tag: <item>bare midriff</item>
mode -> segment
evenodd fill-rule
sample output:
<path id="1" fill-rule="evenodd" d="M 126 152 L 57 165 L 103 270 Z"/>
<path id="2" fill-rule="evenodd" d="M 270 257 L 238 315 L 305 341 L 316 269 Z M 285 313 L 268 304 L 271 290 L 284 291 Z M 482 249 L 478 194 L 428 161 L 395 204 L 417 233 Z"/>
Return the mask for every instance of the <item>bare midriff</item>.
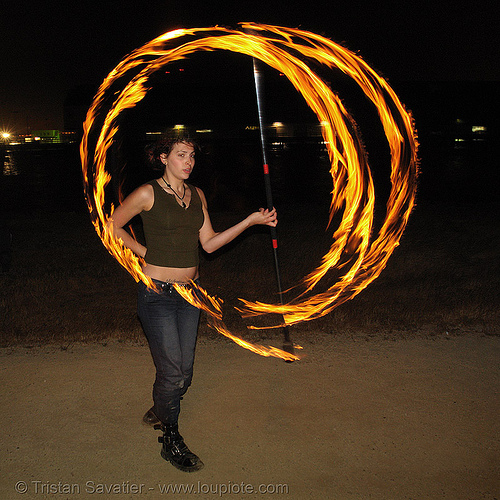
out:
<path id="1" fill-rule="evenodd" d="M 191 280 L 197 279 L 199 275 L 197 266 L 186 268 L 178 268 L 158 266 L 145 263 L 143 267 L 143 272 L 149 277 L 160 281 L 169 282 L 187 283 Z"/>

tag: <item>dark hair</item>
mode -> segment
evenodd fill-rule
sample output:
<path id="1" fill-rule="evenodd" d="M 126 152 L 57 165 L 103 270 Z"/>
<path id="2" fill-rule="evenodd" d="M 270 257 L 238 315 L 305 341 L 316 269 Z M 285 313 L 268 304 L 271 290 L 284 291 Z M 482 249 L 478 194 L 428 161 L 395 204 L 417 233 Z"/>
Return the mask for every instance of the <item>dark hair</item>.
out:
<path id="1" fill-rule="evenodd" d="M 196 149 L 198 149 L 197 143 L 190 137 L 186 135 L 178 135 L 173 137 L 163 137 L 153 144 L 147 146 L 145 150 L 146 151 L 147 159 L 150 163 L 155 171 L 163 173 L 165 167 L 164 166 L 160 159 L 160 154 L 170 154 L 176 144 L 183 143 L 190 145 Z"/>

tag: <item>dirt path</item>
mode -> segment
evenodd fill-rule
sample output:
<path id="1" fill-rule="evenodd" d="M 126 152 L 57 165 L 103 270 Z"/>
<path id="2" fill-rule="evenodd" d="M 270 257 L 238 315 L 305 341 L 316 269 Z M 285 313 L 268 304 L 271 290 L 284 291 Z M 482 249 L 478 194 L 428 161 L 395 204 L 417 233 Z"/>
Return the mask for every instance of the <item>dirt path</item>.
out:
<path id="1" fill-rule="evenodd" d="M 161 459 L 155 431 L 141 425 L 141 418 L 150 403 L 153 368 L 147 347 L 113 343 L 108 345 L 75 345 L 64 351 L 53 347 L 4 349 L 1 353 L 1 387 L 2 468 L 0 478 L 0 499 L 35 498 L 196 498 L 391 499 L 500 499 L 500 362 L 500 337 L 468 337 L 386 341 L 366 341 L 318 335 L 312 340 L 302 339 L 307 357 L 293 365 L 255 355 L 225 341 L 202 340 L 198 347 L 194 383 L 183 403 L 181 430 L 189 446 L 205 461 L 205 469 L 195 474 L 181 473 Z M 176 494 L 165 489 L 175 486 L 194 490 Z"/>

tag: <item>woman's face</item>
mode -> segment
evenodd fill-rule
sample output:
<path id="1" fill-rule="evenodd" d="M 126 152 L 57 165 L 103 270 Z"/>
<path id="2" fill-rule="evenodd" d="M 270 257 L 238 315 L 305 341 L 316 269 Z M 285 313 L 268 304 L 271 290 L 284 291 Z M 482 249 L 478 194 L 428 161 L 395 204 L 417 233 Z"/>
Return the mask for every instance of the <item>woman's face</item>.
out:
<path id="1" fill-rule="evenodd" d="M 161 161 L 166 165 L 166 173 L 180 180 L 184 180 L 188 179 L 193 169 L 195 162 L 195 154 L 194 147 L 189 144 L 181 142 L 174 145 L 173 150 L 167 155 L 162 153 L 160 156 Z"/>

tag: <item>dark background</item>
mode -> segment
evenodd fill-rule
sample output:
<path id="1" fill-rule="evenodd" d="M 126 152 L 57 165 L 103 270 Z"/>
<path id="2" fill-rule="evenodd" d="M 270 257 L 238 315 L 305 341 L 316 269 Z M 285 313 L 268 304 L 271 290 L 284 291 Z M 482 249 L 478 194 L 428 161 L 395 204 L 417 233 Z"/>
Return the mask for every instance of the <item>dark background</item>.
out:
<path id="1" fill-rule="evenodd" d="M 379 328 L 426 332 L 470 331 L 471 325 L 488 334 L 498 332 L 498 273 L 499 97 L 499 49 L 494 2 L 455 3 L 399 2 L 334 2 L 298 3 L 269 1 L 264 5 L 259 3 L 145 2 L 26 2 L 4 6 L 0 19 L 3 42 L 0 54 L 0 126 L 15 133 L 41 129 L 65 129 L 64 109 L 76 103 L 85 112 L 98 85 L 126 54 L 165 32 L 180 27 L 202 27 L 216 24 L 236 27 L 240 20 L 296 27 L 322 34 L 362 55 L 369 65 L 386 78 L 414 116 L 419 136 L 420 178 L 417 203 L 400 245 L 381 276 L 357 298 L 325 317 L 325 332 L 366 325 L 375 333 Z M 0 225 L 13 235 L 11 271 L 1 274 L 3 293 L 0 326 L 16 339 L 41 338 L 46 330 L 71 338 L 75 330 L 101 336 L 128 331 L 135 320 L 133 280 L 109 257 L 92 228 L 84 205 L 78 144 L 23 147 L 0 154 Z M 257 121 L 250 59 L 233 54 L 200 54 L 185 63 L 183 72 L 157 73 L 154 87 L 136 109 L 123 113 L 119 139 L 111 156 L 116 171 L 126 167 L 126 192 L 147 175 L 139 160 L 143 130 L 193 118 L 197 125 L 224 125 L 227 132 L 216 141 L 205 141 L 191 180 L 205 189 L 218 231 L 262 205 L 263 192 L 260 147 L 257 136 L 244 141 L 234 133 L 244 120 Z M 297 138 L 271 151 L 273 190 L 280 215 L 280 257 L 285 285 L 294 284 L 318 262 L 330 240 L 325 231 L 331 184 L 325 152 L 318 143 Z M 245 238 L 212 259 L 204 258 L 204 279 L 209 291 L 229 297 L 255 293 L 258 299 L 275 290 L 272 268 L 265 283 L 263 267 L 272 267 L 272 258 L 256 259 L 268 246 L 268 234 L 245 232 Z M 335 73 L 328 78 L 359 125 L 376 182 L 376 223 L 382 221 L 389 182 L 388 148 L 373 108 L 351 82 Z M 267 122 L 310 120 L 311 113 L 287 81 L 272 73 L 265 77 Z M 95 319 L 94 303 L 114 295 L 124 311 Z M 472 133 L 474 125 L 484 127 L 484 134 Z M 60 304 L 60 317 L 54 318 L 54 303 Z M 78 327 L 74 328 L 75 317 L 82 318 Z"/>
<path id="2" fill-rule="evenodd" d="M 296 27 L 322 34 L 358 53 L 389 82 L 414 117 L 419 137 L 421 171 L 418 204 L 446 204 L 478 207 L 496 201 L 500 167 L 497 157 L 499 141 L 499 46 L 495 23 L 496 11 L 492 2 L 477 2 L 460 5 L 453 2 L 383 2 L 338 2 L 292 3 L 275 2 L 221 3 L 152 1 L 142 5 L 135 2 L 77 2 L 48 1 L 11 4 L 4 8 L 0 19 L 3 45 L 0 55 L 0 127 L 17 134 L 36 129 L 80 129 L 83 115 L 68 126 L 64 111 L 74 103 L 85 112 L 98 85 L 125 55 L 157 36 L 175 28 L 220 25 L 235 27 L 240 20 Z M 151 79 L 155 85 L 138 107 L 123 114 L 119 149 L 114 152 L 118 170 L 127 165 L 127 191 L 149 175 L 138 166 L 143 145 L 138 138 L 146 130 L 190 119 L 198 126 L 225 125 L 227 131 L 257 119 L 250 58 L 232 53 L 216 54 L 200 53 Z M 11 161 L 18 174 L 0 176 L 0 208 L 6 219 L 11 212 L 38 210 L 84 210 L 78 150 L 76 145 L 17 151 L 2 160 L 9 167 Z M 252 145 L 242 144 L 232 133 L 215 144 L 206 143 L 192 179 L 206 189 L 213 209 L 255 208 L 263 194 L 258 139 L 254 136 Z M 330 189 L 324 152 L 317 145 L 297 142 L 284 151 L 272 151 L 274 193 L 280 203 L 307 202 L 311 197 L 324 203 Z M 333 90 L 337 91 L 359 126 L 369 154 L 381 205 L 388 190 L 389 160 L 387 147 L 375 111 L 352 82 L 336 73 L 330 79 Z M 314 116 L 288 82 L 271 71 L 265 78 L 266 121 L 314 121 Z M 470 130 L 476 125 L 487 127 L 484 135 L 474 136 Z M 226 195 L 237 188 L 242 191 L 230 199 Z M 216 184 L 222 177 L 227 186 Z M 175 72 L 182 65 L 185 72 Z"/>
<path id="3" fill-rule="evenodd" d="M 322 34 L 362 55 L 371 66 L 392 81 L 417 82 L 461 82 L 500 81 L 498 30 L 496 21 L 498 17 L 495 2 L 481 1 L 462 3 L 448 1 L 434 2 L 374 2 L 352 1 L 287 2 L 270 0 L 266 2 L 240 2 L 152 1 L 140 3 L 134 1 L 74 2 L 50 0 L 43 2 L 10 2 L 1 9 L 0 28 L 2 43 L 0 54 L 0 126 L 22 134 L 28 129 L 63 129 L 63 103 L 72 90 L 81 85 L 97 86 L 126 54 L 163 33 L 179 27 L 203 27 L 217 25 L 236 27 L 238 22 L 249 21 L 300 28 Z"/>

